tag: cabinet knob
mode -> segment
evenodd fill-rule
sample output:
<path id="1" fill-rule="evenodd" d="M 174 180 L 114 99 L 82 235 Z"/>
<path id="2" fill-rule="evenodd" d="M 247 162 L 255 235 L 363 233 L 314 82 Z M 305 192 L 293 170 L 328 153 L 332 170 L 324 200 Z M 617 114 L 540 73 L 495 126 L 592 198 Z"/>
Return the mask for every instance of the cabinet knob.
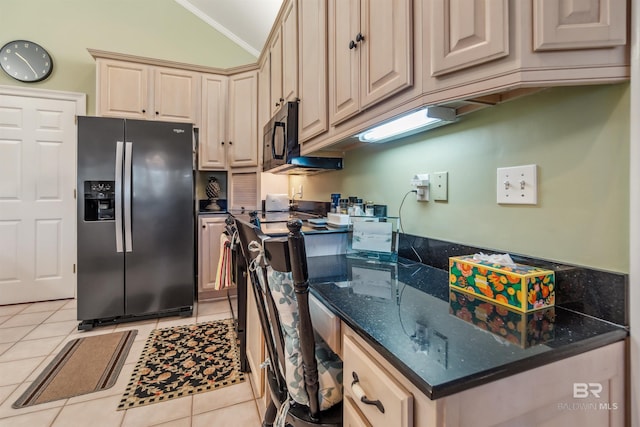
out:
<path id="1" fill-rule="evenodd" d="M 229 145 L 232 145 L 232 141 L 229 141 Z"/>
<path id="2" fill-rule="evenodd" d="M 352 40 L 351 40 L 349 44 L 349 49 L 353 49 L 357 47 L 356 43 Z"/>
<path id="3" fill-rule="evenodd" d="M 142 113 L 146 113 L 146 110 L 144 109 L 143 108 Z"/>
<path id="4" fill-rule="evenodd" d="M 356 37 L 356 42 L 359 42 L 364 40 L 364 36 L 360 33 L 358 33 Z"/>
<path id="5" fill-rule="evenodd" d="M 159 112 L 157 111 L 154 113 L 157 115 L 159 115 Z"/>
<path id="6" fill-rule="evenodd" d="M 221 141 L 221 145 L 224 145 L 225 144 L 224 141 Z"/>
<path id="7" fill-rule="evenodd" d="M 279 97 L 279 100 L 281 103 L 285 101 L 285 99 L 281 97 L 280 99 Z"/>
<path id="8" fill-rule="evenodd" d="M 281 103 L 277 102 L 275 104 L 276 107 L 280 106 L 280 104 Z"/>
<path id="9" fill-rule="evenodd" d="M 202 228 L 205 229 L 206 229 L 206 225 L 202 225 Z"/>

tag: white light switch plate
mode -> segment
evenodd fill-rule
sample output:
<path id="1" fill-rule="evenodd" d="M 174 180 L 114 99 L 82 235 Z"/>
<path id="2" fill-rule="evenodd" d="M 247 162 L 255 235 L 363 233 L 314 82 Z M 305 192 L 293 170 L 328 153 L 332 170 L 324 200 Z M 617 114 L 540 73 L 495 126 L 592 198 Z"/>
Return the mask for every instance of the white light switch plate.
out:
<path id="1" fill-rule="evenodd" d="M 537 165 L 530 165 L 501 168 L 497 168 L 497 204 L 537 204 Z"/>
<path id="2" fill-rule="evenodd" d="M 432 175 L 432 179 L 430 185 L 430 189 L 431 195 L 434 201 L 447 201 L 448 197 L 448 187 L 447 183 L 448 179 L 448 172 L 437 172 Z"/>

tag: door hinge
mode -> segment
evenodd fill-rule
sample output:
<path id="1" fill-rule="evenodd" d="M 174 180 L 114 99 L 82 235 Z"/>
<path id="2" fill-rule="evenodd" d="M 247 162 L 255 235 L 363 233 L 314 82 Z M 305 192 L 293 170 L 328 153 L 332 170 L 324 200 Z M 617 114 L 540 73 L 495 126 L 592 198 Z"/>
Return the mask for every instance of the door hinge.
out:
<path id="1" fill-rule="evenodd" d="M 73 274 L 77 273 L 76 272 L 76 265 L 74 262 L 73 267 Z"/>
<path id="2" fill-rule="evenodd" d="M 76 199 L 77 199 L 77 191 L 75 188 L 73 191 L 73 198 Z"/>

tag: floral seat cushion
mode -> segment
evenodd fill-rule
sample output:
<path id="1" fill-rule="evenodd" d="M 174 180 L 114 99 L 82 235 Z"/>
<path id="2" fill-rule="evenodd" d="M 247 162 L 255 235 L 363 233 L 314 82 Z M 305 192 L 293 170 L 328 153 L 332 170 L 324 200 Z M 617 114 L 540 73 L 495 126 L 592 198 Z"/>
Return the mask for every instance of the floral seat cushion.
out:
<path id="1" fill-rule="evenodd" d="M 303 365 L 298 329 L 299 319 L 298 306 L 294 291 L 294 287 L 291 272 L 278 272 L 268 266 L 267 271 L 269 287 L 278 309 L 282 330 L 285 340 L 285 377 L 289 393 L 292 399 L 301 405 L 308 405 L 309 401 L 304 382 Z M 319 388 L 318 395 L 320 410 L 325 410 L 342 401 L 343 394 L 342 377 L 342 360 L 321 340 L 316 339 L 316 345 L 315 352 L 318 370 L 318 376 Z"/>

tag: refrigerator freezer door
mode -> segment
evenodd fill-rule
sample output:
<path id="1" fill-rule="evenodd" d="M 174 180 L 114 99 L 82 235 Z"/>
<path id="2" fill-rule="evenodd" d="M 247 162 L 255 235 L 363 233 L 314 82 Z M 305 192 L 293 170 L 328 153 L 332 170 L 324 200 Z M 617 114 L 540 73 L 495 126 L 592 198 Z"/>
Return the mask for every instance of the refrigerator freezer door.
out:
<path id="1" fill-rule="evenodd" d="M 78 117 L 77 184 L 78 195 L 77 236 L 77 258 L 78 262 L 77 277 L 77 310 L 78 320 L 87 320 L 122 316 L 124 312 L 124 252 L 117 253 L 116 236 L 123 231 L 117 229 L 115 219 L 91 219 L 91 215 L 85 211 L 86 206 L 90 206 L 89 201 L 91 186 L 90 181 L 116 182 L 117 141 L 124 141 L 124 121 L 119 119 L 109 119 L 93 117 Z"/>
<path id="2" fill-rule="evenodd" d="M 192 128 L 190 124 L 169 123 L 146 121 L 126 120 L 126 141 L 131 143 L 131 168 L 130 172 L 131 192 L 130 220 L 125 208 L 125 224 L 130 221 L 131 229 L 131 252 L 126 252 L 125 287 L 127 315 L 139 315 L 192 306 L 194 297 L 194 216 L 192 156 Z"/>

